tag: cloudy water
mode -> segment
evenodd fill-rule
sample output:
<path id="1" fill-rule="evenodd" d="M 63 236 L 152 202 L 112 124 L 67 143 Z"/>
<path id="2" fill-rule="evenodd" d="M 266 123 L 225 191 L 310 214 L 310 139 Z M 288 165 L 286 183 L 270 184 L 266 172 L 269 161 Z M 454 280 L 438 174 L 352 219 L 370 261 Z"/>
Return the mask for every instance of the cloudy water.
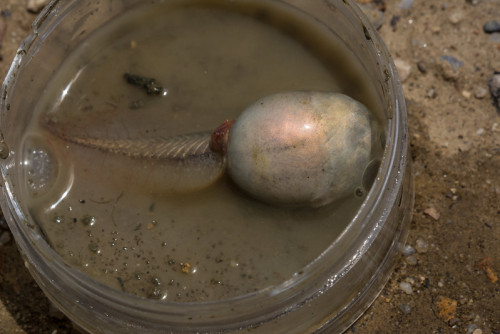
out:
<path id="1" fill-rule="evenodd" d="M 181 302 L 216 300 L 233 297 L 280 284 L 292 277 L 322 253 L 338 236 L 353 217 L 362 200 L 354 194 L 327 207 L 317 209 L 276 207 L 248 197 L 228 179 L 218 161 L 184 162 L 165 160 L 154 154 L 157 145 L 175 135 L 211 132 L 226 119 L 234 119 L 255 100 L 275 92 L 295 90 L 316 90 L 342 92 L 352 96 L 374 109 L 369 89 L 361 84 L 363 80 L 359 70 L 324 32 L 307 18 L 265 2 L 255 1 L 242 5 L 213 1 L 167 2 L 162 4 L 145 5 L 114 20 L 94 33 L 67 60 L 55 74 L 38 105 L 37 113 L 22 144 L 26 203 L 45 238 L 67 263 L 98 281 L 114 288 L 144 297 Z M 92 139 L 131 149 L 129 154 L 88 144 Z M 87 140 L 87 145 L 77 142 L 74 138 Z"/>

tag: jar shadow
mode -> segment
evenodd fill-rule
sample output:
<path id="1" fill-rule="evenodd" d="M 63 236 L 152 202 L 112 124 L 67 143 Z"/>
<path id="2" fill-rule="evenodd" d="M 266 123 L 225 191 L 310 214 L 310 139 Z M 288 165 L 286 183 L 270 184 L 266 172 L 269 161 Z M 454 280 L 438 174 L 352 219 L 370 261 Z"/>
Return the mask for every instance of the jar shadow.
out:
<path id="1" fill-rule="evenodd" d="M 74 328 L 72 322 L 55 307 L 51 303 L 43 293 L 29 273 L 24 264 L 24 260 L 21 255 L 14 242 L 10 240 L 7 244 L 0 246 L 0 312 L 8 312 L 10 316 L 21 329 L 27 333 L 51 333 L 56 330 L 58 334 L 79 334 L 80 332 Z M 8 324 L 2 324 L 3 329 L 7 332 L 12 332 Z"/>

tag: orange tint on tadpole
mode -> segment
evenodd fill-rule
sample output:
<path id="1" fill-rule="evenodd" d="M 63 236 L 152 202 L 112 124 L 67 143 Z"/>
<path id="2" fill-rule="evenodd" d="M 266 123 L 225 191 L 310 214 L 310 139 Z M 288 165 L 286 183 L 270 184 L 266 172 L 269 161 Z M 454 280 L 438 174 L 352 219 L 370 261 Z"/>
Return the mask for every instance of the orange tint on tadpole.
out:
<path id="1" fill-rule="evenodd" d="M 215 152 L 225 155 L 227 148 L 227 144 L 229 136 L 229 132 L 235 120 L 226 120 L 212 132 L 211 136 L 210 145 L 210 149 Z"/>

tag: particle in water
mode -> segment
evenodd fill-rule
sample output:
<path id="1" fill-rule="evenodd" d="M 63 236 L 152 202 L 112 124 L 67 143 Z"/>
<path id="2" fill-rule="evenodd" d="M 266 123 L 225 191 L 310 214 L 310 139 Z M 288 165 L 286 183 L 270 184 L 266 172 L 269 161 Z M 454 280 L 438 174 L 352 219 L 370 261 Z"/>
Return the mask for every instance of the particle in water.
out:
<path id="1" fill-rule="evenodd" d="M 90 242 L 88 246 L 89 250 L 95 253 L 100 254 L 101 252 L 97 243 L 93 242 Z"/>
<path id="2" fill-rule="evenodd" d="M 84 215 L 81 219 L 81 221 L 84 225 L 89 226 L 94 226 L 96 221 L 95 217 L 90 215 Z"/>
<path id="3" fill-rule="evenodd" d="M 58 224 L 64 223 L 62 222 L 64 221 L 63 217 L 57 215 L 55 216 L 53 221 Z"/>
<path id="4" fill-rule="evenodd" d="M 181 264 L 181 271 L 186 274 L 190 273 L 192 268 L 191 264 L 189 262 L 185 262 Z"/>

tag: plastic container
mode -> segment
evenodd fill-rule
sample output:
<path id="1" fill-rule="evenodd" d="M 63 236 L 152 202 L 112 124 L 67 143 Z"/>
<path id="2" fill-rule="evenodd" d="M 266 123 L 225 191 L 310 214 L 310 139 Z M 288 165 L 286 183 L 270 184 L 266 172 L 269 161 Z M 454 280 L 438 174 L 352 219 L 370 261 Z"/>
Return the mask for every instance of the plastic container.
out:
<path id="1" fill-rule="evenodd" d="M 383 110 L 386 130 L 385 149 L 378 173 L 369 193 L 354 218 L 340 236 L 314 261 L 304 268 L 302 273 L 274 288 L 219 301 L 192 303 L 178 303 L 139 298 L 108 287 L 93 280 L 67 264 L 47 243 L 20 197 L 22 162 L 16 159 L 18 146 L 46 83 L 59 65 L 89 34 L 117 15 L 134 7 L 141 0 L 102 1 L 80 0 L 59 1 L 53 0 L 33 23 L 32 32 L 20 47 L 2 87 L 0 123 L 1 135 L 0 166 L 3 182 L 1 190 L 1 207 L 21 252 L 32 275 L 50 300 L 59 308 L 80 328 L 91 333 L 210 333 L 248 331 L 259 333 L 331 333 L 344 331 L 362 314 L 378 295 L 391 273 L 392 267 L 405 241 L 413 200 L 413 187 L 410 162 L 407 156 L 408 136 L 405 104 L 401 86 L 392 60 L 380 37 L 354 3 L 349 0 L 310 1 L 290 0 L 283 2 L 312 16 L 328 28 L 342 40 L 370 79 Z"/>

